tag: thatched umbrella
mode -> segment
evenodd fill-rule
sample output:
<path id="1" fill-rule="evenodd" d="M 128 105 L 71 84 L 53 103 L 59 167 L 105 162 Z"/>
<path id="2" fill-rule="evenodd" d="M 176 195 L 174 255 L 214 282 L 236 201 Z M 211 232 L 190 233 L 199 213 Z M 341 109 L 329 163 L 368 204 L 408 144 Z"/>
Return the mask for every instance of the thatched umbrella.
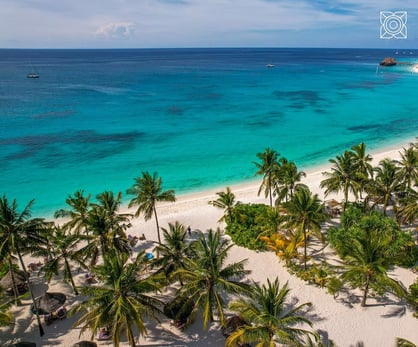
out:
<path id="1" fill-rule="evenodd" d="M 226 319 L 225 325 L 222 329 L 222 335 L 226 337 L 230 335 L 239 328 L 247 324 L 246 321 L 239 316 L 237 314 Z"/>
<path id="2" fill-rule="evenodd" d="M 330 208 L 341 207 L 341 203 L 334 199 L 331 199 L 326 201 L 326 205 L 330 207 Z"/>
<path id="3" fill-rule="evenodd" d="M 76 343 L 72 346 L 75 347 L 97 347 L 97 344 L 95 342 L 89 341 L 80 341 Z"/>
<path id="4" fill-rule="evenodd" d="M 23 271 L 19 270 L 11 270 L 13 271 L 13 275 L 17 289 L 20 292 L 17 294 L 22 294 L 26 292 L 28 289 L 25 277 Z M 0 286 L 4 288 L 4 289 L 9 295 L 13 295 L 14 291 L 12 278 L 11 273 L 9 270 L 4 277 L 0 280 Z"/>
<path id="5" fill-rule="evenodd" d="M 38 309 L 38 314 L 43 315 L 51 313 L 55 311 L 60 307 L 63 305 L 66 300 L 66 298 L 65 294 L 59 293 L 50 293 L 46 292 L 45 294 L 35 299 L 36 305 Z M 31 306 L 31 310 L 34 314 L 34 308 L 32 304 Z"/>

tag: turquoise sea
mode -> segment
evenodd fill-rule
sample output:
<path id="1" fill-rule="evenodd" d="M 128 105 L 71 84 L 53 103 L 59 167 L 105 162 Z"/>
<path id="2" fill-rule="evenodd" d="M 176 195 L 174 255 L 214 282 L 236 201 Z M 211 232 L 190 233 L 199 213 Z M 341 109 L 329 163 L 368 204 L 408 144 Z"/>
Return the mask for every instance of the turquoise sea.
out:
<path id="1" fill-rule="evenodd" d="M 303 170 L 321 164 L 355 144 L 365 140 L 370 150 L 402 143 L 418 135 L 418 104 L 417 99 L 418 75 L 407 65 L 388 68 L 378 67 L 378 62 L 388 55 L 400 61 L 418 64 L 418 51 L 371 50 L 365 49 L 282 49 L 186 49 L 78 50 L 0 50 L 0 193 L 17 200 L 21 209 L 30 199 L 35 198 L 34 215 L 50 216 L 56 209 L 64 207 L 66 196 L 79 189 L 94 195 L 105 190 L 125 192 L 142 171 L 157 172 L 163 179 L 163 189 L 175 189 L 177 194 L 254 179 L 256 155 L 267 147 L 275 149 Z M 28 72 L 39 73 L 39 79 L 25 78 Z"/>

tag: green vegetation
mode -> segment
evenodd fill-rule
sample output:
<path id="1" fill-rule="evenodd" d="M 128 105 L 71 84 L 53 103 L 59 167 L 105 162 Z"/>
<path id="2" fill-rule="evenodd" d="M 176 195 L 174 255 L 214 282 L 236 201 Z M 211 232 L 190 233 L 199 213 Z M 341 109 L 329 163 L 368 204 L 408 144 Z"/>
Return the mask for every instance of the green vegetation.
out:
<path id="1" fill-rule="evenodd" d="M 155 171 L 152 176 L 147 172 L 143 172 L 141 177 L 137 177 L 133 186 L 127 190 L 127 193 L 136 196 L 129 202 L 129 207 L 138 206 L 135 217 L 138 217 L 142 212 L 146 221 L 150 219 L 154 215 L 156 223 L 158 242 L 161 243 L 160 231 L 156 207 L 157 202 L 166 201 L 173 202 L 176 200 L 174 190 L 162 191 L 162 180 Z"/>
<path id="2" fill-rule="evenodd" d="M 287 226 L 291 228 L 296 229 L 303 234 L 304 246 L 304 270 L 307 270 L 307 251 L 308 235 L 314 235 L 323 242 L 324 238 L 321 232 L 321 223 L 327 220 L 328 216 L 323 205 L 317 195 L 313 195 L 308 189 L 298 189 L 290 201 L 283 204 L 286 216 Z"/>
<path id="3" fill-rule="evenodd" d="M 273 205 L 273 193 L 275 180 L 274 178 L 279 168 L 278 157 L 279 159 L 280 154 L 274 150 L 269 148 L 265 148 L 264 152 L 257 153 L 257 157 L 261 162 L 255 164 L 258 170 L 257 169 L 256 175 L 262 175 L 263 177 L 261 185 L 257 195 L 260 195 L 263 190 L 266 198 L 269 197 L 270 207 L 274 206 Z"/>
<path id="4" fill-rule="evenodd" d="M 206 329 L 209 323 L 214 321 L 216 313 L 221 325 L 225 324 L 225 316 L 224 309 L 226 305 L 223 296 L 226 293 L 232 294 L 249 293 L 252 288 L 247 284 L 240 281 L 249 273 L 244 267 L 246 260 L 242 260 L 238 262 L 226 264 L 228 253 L 232 245 L 225 239 L 221 239 L 221 233 L 219 229 L 215 232 L 209 229 L 206 237 L 203 233 L 200 233 L 193 246 L 195 254 L 193 258 L 187 259 L 185 268 L 177 270 L 174 276 L 180 276 L 185 284 L 178 291 L 176 295 L 184 299 L 185 306 L 189 304 L 188 298 L 194 302 L 194 308 L 192 312 L 191 317 L 200 309 L 203 319 L 203 328 Z"/>
<path id="5" fill-rule="evenodd" d="M 39 330 L 40 336 L 44 336 L 44 331 L 39 316 L 28 273 L 23 259 L 23 255 L 31 252 L 44 243 L 41 236 L 41 230 L 46 224 L 44 220 L 39 218 L 31 218 L 31 207 L 34 201 L 33 199 L 26 205 L 22 212 L 18 212 L 18 206 L 16 200 L 12 200 L 11 204 L 5 195 L 0 200 L 0 262 L 7 261 L 9 265 L 9 269 L 13 284 L 15 298 L 15 302 L 18 303 L 18 292 L 13 275 L 13 264 L 14 256 L 17 256 L 20 265 L 23 271 L 35 311 Z"/>
<path id="6" fill-rule="evenodd" d="M 81 189 L 66 199 L 67 207 L 56 212 L 55 217 L 69 219 L 60 225 L 31 217 L 32 199 L 20 213 L 16 201 L 10 202 L 4 195 L 0 200 L 0 278 L 11 269 L 21 268 L 28 283 L 32 300 L 33 296 L 23 255 L 47 258 L 40 272 L 48 281 L 57 274 L 70 283 L 76 296 L 83 294 L 83 302 L 77 299 L 78 305 L 73 312 L 78 315 L 76 325 L 93 336 L 102 327 L 109 327 L 114 346 L 118 346 L 123 336 L 132 347 L 139 336 L 146 334 L 145 319 L 164 319 L 163 313 L 186 328 L 197 314 L 202 316 L 204 330 L 216 319 L 222 327 L 226 324 L 226 307 L 238 313 L 245 323 L 232 332 L 227 341 L 228 347 L 240 343 L 256 343 L 267 346 L 281 344 L 322 346 L 315 331 L 302 329 L 304 324 L 312 325 L 302 310 L 308 303 L 291 308 L 286 301 L 289 291 L 287 284 L 280 288 L 278 279 L 265 285 L 248 282 L 245 260 L 233 261 L 228 257 L 233 244 L 223 237 L 221 230 L 198 233 L 197 238 L 187 238 L 185 226 L 177 222 L 168 224 L 168 228 L 162 228 L 162 240 L 157 213 L 157 202 L 175 200 L 174 190 L 162 191 L 162 178 L 144 171 L 127 193 L 134 195 L 128 206 L 137 206 L 135 217 L 144 214 L 145 220 L 155 218 L 158 241 L 154 250 L 159 256 L 151 260 L 142 252 L 137 253 L 126 234 L 131 225 L 132 215 L 119 212 L 123 194 L 106 191 L 96 196 L 94 203 Z M 339 222 L 334 215 L 333 222 L 340 224 L 323 233 L 323 227 L 329 216 L 323 202 L 299 181 L 305 175 L 296 165 L 269 148 L 258 154 L 257 172 L 262 178 L 259 194 L 263 192 L 270 204 L 241 204 L 229 187 L 208 203 L 223 210 L 222 220 L 227 224 L 225 230 L 235 244 L 257 250 L 272 250 L 283 260 L 290 271 L 306 281 L 326 290 L 335 297 L 355 287 L 363 290 L 362 305 L 366 305 L 371 292 L 379 297 L 389 292 L 405 298 L 418 313 L 418 280 L 406 290 L 387 275 L 393 265 L 416 267 L 418 252 L 411 231 L 418 221 L 418 141 L 402 151 L 400 161 L 384 160 L 373 168 L 364 142 L 330 160 L 333 165 L 321 183 L 326 193 L 342 192 L 344 209 Z M 307 252 L 315 240 L 328 241 L 342 261 L 339 267 L 327 263 L 323 252 Z M 73 279 L 75 266 L 92 274 L 98 280 L 97 285 L 79 288 Z M 0 307 L 0 324 L 12 324 L 11 305 L 18 304 L 21 297 L 14 282 L 14 300 Z M 37 320 L 41 336 L 44 332 L 38 316 Z M 400 338 L 399 345 L 409 345 Z"/>
<path id="7" fill-rule="evenodd" d="M 78 251 L 81 238 L 77 235 L 68 233 L 64 228 L 54 224 L 50 224 L 45 233 L 47 242 L 47 246 L 39 249 L 33 254 L 44 257 L 47 261 L 40 270 L 39 275 L 44 274 L 49 284 L 54 274 L 57 275 L 62 267 L 63 269 L 62 274 L 64 279 L 70 282 L 75 295 L 78 295 L 78 291 L 73 279 L 71 262 L 77 263 L 81 266 L 84 266 Z M 49 246 L 53 244 L 53 248 Z"/>
<path id="8" fill-rule="evenodd" d="M 213 205 L 213 206 L 224 210 L 224 214 L 219 221 L 225 221 L 231 224 L 233 220 L 233 211 L 236 206 L 240 204 L 240 203 L 235 201 L 235 196 L 231 191 L 229 187 L 227 187 L 225 192 L 217 192 L 218 198 L 215 200 L 209 201 L 209 204 Z"/>
<path id="9" fill-rule="evenodd" d="M 372 232 L 377 232 L 382 241 L 387 239 L 387 246 L 385 246 L 385 253 L 384 257 L 388 259 L 390 265 L 399 265 L 407 267 L 413 266 L 418 260 L 418 250 L 416 249 L 414 240 L 411 234 L 402 231 L 394 219 L 383 215 L 380 211 L 373 211 L 364 214 L 359 208 L 354 207 L 350 207 L 341 215 L 341 227 L 333 227 L 328 230 L 328 238 L 331 245 L 337 252 L 341 258 L 344 258 L 352 253 L 352 246 L 354 241 L 360 239 L 366 239 L 373 236 Z"/>
<path id="10" fill-rule="evenodd" d="M 192 250 L 190 244 L 186 242 L 186 229 L 183 225 L 176 221 L 175 224 L 169 223 L 169 229 L 162 228 L 164 238 L 165 242 L 157 245 L 155 249 L 160 256 L 152 262 L 151 267 L 155 269 L 157 273 L 163 273 L 169 283 L 179 280 L 181 285 L 183 285 L 181 277 L 172 275 L 178 270 L 185 268 L 186 259 L 192 255 Z"/>
<path id="11" fill-rule="evenodd" d="M 87 300 L 76 307 L 73 312 L 84 314 L 75 322 L 74 327 L 81 327 L 81 332 L 90 330 L 92 339 L 97 331 L 102 327 L 108 327 L 111 334 L 114 346 L 119 346 L 122 334 L 125 334 L 130 346 L 135 347 L 134 327 L 143 336 L 146 332 L 144 321 L 145 316 L 158 320 L 157 315 L 160 311 L 161 302 L 153 295 L 160 290 L 162 279 L 155 275 L 144 276 L 146 265 L 143 260 L 144 254 L 140 252 L 132 263 L 127 254 L 115 252 L 110 252 L 104 259 L 104 264 L 93 269 L 103 284 L 92 286 L 81 287 L 82 294 L 87 296 Z"/>
<path id="12" fill-rule="evenodd" d="M 415 311 L 415 317 L 418 318 L 418 278 L 417 278 L 414 283 L 409 286 L 407 297 L 408 302 L 411 304 Z"/>
<path id="13" fill-rule="evenodd" d="M 232 218 L 232 223 L 228 223 L 226 227 L 226 233 L 231 236 L 232 239 L 235 244 L 255 250 L 266 250 L 266 245 L 258 236 L 267 229 L 266 222 L 267 215 L 270 210 L 270 207 L 263 204 L 241 204 L 234 207 Z"/>
<path id="14" fill-rule="evenodd" d="M 236 330 L 227 338 L 225 346 L 230 347 L 245 343 L 257 343 L 257 346 L 275 346 L 284 344 L 291 346 L 301 346 L 305 344 L 307 340 L 311 341 L 311 337 L 318 341 L 319 337 L 318 334 L 300 327 L 306 324 L 312 327 L 312 322 L 305 318 L 302 313 L 304 307 L 311 306 L 311 303 L 305 303 L 296 307 L 288 308 L 286 301 L 290 290 L 289 289 L 287 283 L 281 288 L 277 277 L 272 283 L 267 278 L 267 286 L 253 283 L 253 289 L 249 298 L 243 298 L 231 302 L 229 306 L 231 310 L 236 312 L 242 317 L 245 322 L 249 322 Z"/>

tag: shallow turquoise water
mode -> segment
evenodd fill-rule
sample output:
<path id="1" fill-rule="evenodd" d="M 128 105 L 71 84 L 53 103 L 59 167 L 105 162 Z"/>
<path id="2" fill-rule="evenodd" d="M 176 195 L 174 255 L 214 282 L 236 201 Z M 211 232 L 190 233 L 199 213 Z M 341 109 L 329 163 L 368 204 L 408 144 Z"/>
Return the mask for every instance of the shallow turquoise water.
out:
<path id="1" fill-rule="evenodd" d="M 188 50 L 0 50 L 0 156 L 2 164 L 0 179 L 0 192 L 17 199 L 20 206 L 35 197 L 34 211 L 38 214 L 49 214 L 63 206 L 66 196 L 79 189 L 95 194 L 108 190 L 125 192 L 142 171 L 156 171 L 163 179 L 165 189 L 174 189 L 178 194 L 215 186 L 231 184 L 254 178 L 256 154 L 268 146 L 275 149 L 303 169 L 320 164 L 353 145 L 365 141 L 371 150 L 402 142 L 418 135 L 418 111 L 416 103 L 417 74 L 412 73 L 410 67 L 378 68 L 376 63 L 395 52 L 377 50 L 303 49 L 195 49 Z M 408 62 L 418 62 L 413 51 L 396 58 Z M 25 77 L 30 68 L 41 74 L 39 79 L 29 79 Z M 274 64 L 275 68 L 265 68 L 268 63 Z"/>

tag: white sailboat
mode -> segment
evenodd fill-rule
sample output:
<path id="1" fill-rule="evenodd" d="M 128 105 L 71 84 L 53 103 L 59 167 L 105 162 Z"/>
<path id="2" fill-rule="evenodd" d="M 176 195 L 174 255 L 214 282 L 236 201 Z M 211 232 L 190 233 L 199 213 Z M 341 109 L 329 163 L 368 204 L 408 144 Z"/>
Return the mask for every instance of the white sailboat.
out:
<path id="1" fill-rule="evenodd" d="M 31 63 L 31 72 L 26 75 L 27 78 L 39 78 L 39 74 L 35 72 L 34 68 L 33 67 Z"/>

